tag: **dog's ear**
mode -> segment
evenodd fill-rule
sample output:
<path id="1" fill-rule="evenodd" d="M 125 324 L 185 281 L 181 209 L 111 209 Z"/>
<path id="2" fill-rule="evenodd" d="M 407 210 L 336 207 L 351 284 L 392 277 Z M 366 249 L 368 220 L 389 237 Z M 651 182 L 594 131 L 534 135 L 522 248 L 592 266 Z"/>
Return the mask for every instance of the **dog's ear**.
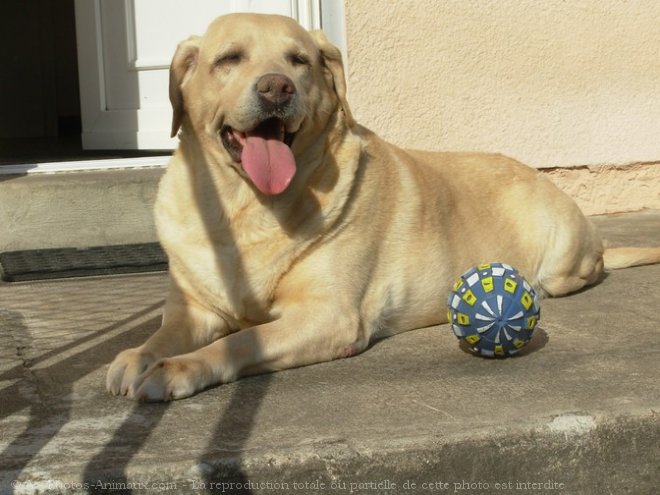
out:
<path id="1" fill-rule="evenodd" d="M 169 81 L 169 96 L 173 111 L 171 137 L 175 137 L 179 129 L 185 112 L 182 92 L 181 88 L 196 66 L 199 54 L 200 36 L 191 36 L 179 44 L 173 58 L 170 66 Z"/>
<path id="2" fill-rule="evenodd" d="M 334 88 L 345 116 L 346 123 L 349 127 L 353 126 L 355 122 L 353 118 L 348 104 L 346 95 L 347 89 L 341 51 L 329 41 L 323 32 L 319 30 L 309 31 L 319 48 L 323 63 L 325 67 L 330 73 L 332 77 Z"/>

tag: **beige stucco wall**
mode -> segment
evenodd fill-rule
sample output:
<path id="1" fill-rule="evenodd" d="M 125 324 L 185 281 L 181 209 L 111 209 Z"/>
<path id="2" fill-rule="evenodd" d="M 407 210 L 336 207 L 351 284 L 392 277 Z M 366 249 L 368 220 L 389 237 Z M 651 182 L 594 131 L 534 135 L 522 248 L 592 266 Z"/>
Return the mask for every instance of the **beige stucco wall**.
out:
<path id="1" fill-rule="evenodd" d="M 356 119 L 396 144 L 425 149 L 477 150 L 501 152 L 538 167 L 660 162 L 660 3 L 656 0 L 543 0 L 345 0 L 349 93 Z M 660 208 L 660 183 L 650 192 Z"/>

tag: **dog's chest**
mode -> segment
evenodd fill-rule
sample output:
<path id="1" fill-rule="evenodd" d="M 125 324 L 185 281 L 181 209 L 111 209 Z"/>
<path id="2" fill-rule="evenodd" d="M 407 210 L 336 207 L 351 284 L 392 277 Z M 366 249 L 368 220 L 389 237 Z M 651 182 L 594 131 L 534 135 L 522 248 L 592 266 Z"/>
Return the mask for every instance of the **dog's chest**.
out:
<path id="1" fill-rule="evenodd" d="M 295 253 L 285 245 L 277 248 L 277 242 L 272 240 L 252 244 L 248 246 L 231 243 L 227 244 L 215 242 L 212 244 L 181 241 L 173 251 L 178 259 L 176 265 L 177 276 L 186 277 L 187 286 L 191 287 L 205 303 L 239 323 L 248 322 L 257 323 L 272 320 L 271 309 L 274 291 L 280 279 L 292 263 Z M 186 254 L 180 257 L 181 252 Z"/>
<path id="2" fill-rule="evenodd" d="M 315 238 L 316 227 L 310 234 L 304 221 L 297 224 L 295 232 L 290 229 L 281 211 L 264 205 L 257 201 L 246 202 L 242 207 L 227 194 L 219 195 L 200 186 L 187 189 L 177 185 L 187 176 L 177 176 L 178 181 L 171 180 L 171 173 L 162 181 L 156 208 L 156 221 L 161 242 L 170 257 L 170 268 L 174 277 L 182 279 L 187 289 L 195 293 L 199 300 L 243 326 L 246 322 L 259 323 L 272 320 L 271 308 L 278 283 Z M 298 229 L 306 229 L 303 236 Z"/>

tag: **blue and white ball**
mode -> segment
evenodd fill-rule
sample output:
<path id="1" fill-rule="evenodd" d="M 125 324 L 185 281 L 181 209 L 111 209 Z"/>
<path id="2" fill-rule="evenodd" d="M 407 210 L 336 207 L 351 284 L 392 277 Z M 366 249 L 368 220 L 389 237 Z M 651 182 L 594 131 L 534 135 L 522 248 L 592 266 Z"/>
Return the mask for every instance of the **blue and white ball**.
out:
<path id="1" fill-rule="evenodd" d="M 472 268 L 463 274 L 456 283 L 448 299 L 448 318 L 455 335 L 466 342 L 474 353 L 487 357 L 506 357 L 516 353 L 529 342 L 540 319 L 540 308 L 538 295 L 531 286 L 516 269 L 504 263 L 488 263 Z"/>

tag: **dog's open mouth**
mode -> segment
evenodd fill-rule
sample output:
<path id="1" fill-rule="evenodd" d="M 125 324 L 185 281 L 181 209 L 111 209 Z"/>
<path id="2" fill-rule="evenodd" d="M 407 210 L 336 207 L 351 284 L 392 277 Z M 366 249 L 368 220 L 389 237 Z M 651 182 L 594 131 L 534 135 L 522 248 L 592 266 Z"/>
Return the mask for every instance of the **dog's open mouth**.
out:
<path id="1" fill-rule="evenodd" d="M 284 192 L 288 187 L 296 172 L 296 166 L 294 157 L 290 147 L 296 134 L 286 132 L 285 123 L 279 118 L 269 118 L 250 131 L 242 132 L 227 126 L 223 126 L 220 132 L 221 139 L 225 147 L 234 161 L 241 164 L 244 171 L 258 190 L 265 194 L 274 195 Z"/>

